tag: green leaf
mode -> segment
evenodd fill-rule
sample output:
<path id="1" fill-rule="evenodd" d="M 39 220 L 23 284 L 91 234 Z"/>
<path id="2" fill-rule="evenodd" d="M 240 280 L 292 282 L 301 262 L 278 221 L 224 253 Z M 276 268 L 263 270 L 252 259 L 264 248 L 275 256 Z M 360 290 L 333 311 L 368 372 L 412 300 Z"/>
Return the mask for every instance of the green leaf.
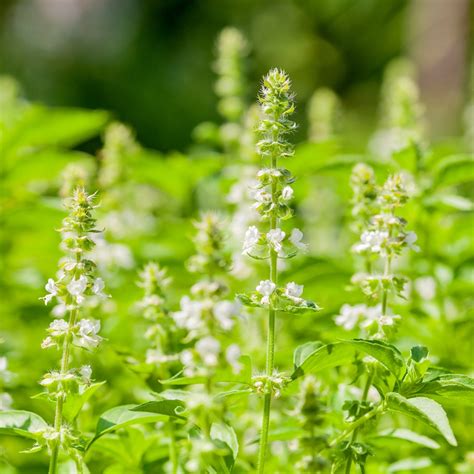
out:
<path id="1" fill-rule="evenodd" d="M 264 308 L 265 306 L 259 303 L 255 302 L 246 294 L 237 294 L 236 297 L 243 305 L 249 307 L 253 307 Z"/>
<path id="2" fill-rule="evenodd" d="M 387 402 L 387 406 L 390 410 L 400 412 L 412 417 L 426 424 L 441 433 L 451 446 L 457 446 L 457 442 L 449 423 L 446 413 L 440 404 L 430 398 L 422 397 L 417 397 L 408 399 L 397 393 L 390 392 L 386 398 Z"/>
<path id="3" fill-rule="evenodd" d="M 469 199 L 461 196 L 450 194 L 437 194 L 430 196 L 423 200 L 424 206 L 430 209 L 436 209 L 450 211 L 463 211 L 468 212 L 474 210 L 474 203 Z"/>
<path id="4" fill-rule="evenodd" d="M 95 393 L 106 382 L 102 382 L 94 383 L 82 389 L 81 393 L 68 395 L 68 396 L 64 404 L 63 414 L 66 419 L 71 422 L 75 420 L 84 405 Z"/>
<path id="5" fill-rule="evenodd" d="M 424 346 L 413 346 L 410 351 L 411 358 L 416 362 L 420 362 L 424 360 L 428 355 L 428 348 Z"/>
<path id="6" fill-rule="evenodd" d="M 398 378 L 402 369 L 405 365 L 405 362 L 399 350 L 393 345 L 380 341 L 372 340 L 354 339 L 353 341 L 344 341 L 357 349 L 376 359 L 390 371 L 394 375 Z"/>
<path id="7" fill-rule="evenodd" d="M 184 419 L 184 417 L 180 414 L 186 406 L 182 401 L 178 400 L 173 400 L 169 399 L 167 400 L 162 400 L 146 402 L 131 409 L 131 411 L 137 412 L 149 412 Z"/>
<path id="8" fill-rule="evenodd" d="M 169 379 L 159 381 L 163 385 L 172 385 L 181 386 L 197 384 L 203 384 L 208 381 L 208 377 L 202 376 L 189 376 L 185 377 L 173 377 Z"/>
<path id="9" fill-rule="evenodd" d="M 303 344 L 297 347 L 294 352 L 293 357 L 293 361 L 295 369 L 300 366 L 307 356 L 322 346 L 324 344 L 320 341 L 312 341 Z"/>
<path id="10" fill-rule="evenodd" d="M 235 432 L 233 428 L 226 424 L 222 423 L 213 423 L 211 426 L 210 435 L 211 439 L 215 441 L 219 441 L 225 443 L 230 449 L 232 453 L 234 461 L 236 460 L 238 453 L 239 449 L 239 445 L 237 437 Z"/>
<path id="11" fill-rule="evenodd" d="M 457 185 L 474 180 L 474 160 L 472 156 L 466 155 L 453 155 L 455 156 L 450 156 L 442 160 L 434 169 L 435 179 L 434 183 L 436 187 L 444 187 Z"/>
<path id="12" fill-rule="evenodd" d="M 432 460 L 426 457 L 421 458 L 409 458 L 403 459 L 392 464 L 388 468 L 388 474 L 402 471 L 408 471 L 424 469 L 433 465 Z"/>
<path id="13" fill-rule="evenodd" d="M 356 350 L 360 351 L 376 359 L 398 378 L 404 365 L 404 360 L 398 349 L 391 345 L 380 341 L 357 339 L 326 345 L 318 348 L 309 353 L 305 352 L 305 356 L 295 368 L 292 378 L 294 379 L 308 373 L 314 372 L 342 365 L 350 362 L 354 357 Z"/>
<path id="14" fill-rule="evenodd" d="M 354 355 L 354 351 L 352 347 L 344 342 L 339 342 L 341 343 L 328 344 L 318 348 L 307 354 L 298 367 L 296 367 L 291 377 L 293 380 L 306 374 L 315 372 L 342 365 L 350 362 Z"/>
<path id="15" fill-rule="evenodd" d="M 440 445 L 434 440 L 428 437 L 404 428 L 397 428 L 384 431 L 370 438 L 372 440 L 389 438 L 390 439 L 404 440 L 415 443 L 422 446 L 432 449 L 439 449 Z"/>
<path id="16" fill-rule="evenodd" d="M 461 404 L 474 407 L 474 379 L 465 375 L 455 374 L 444 374 L 421 385 L 420 389 L 416 391 L 416 395 L 421 394 L 450 405 L 457 405 Z"/>
<path id="17" fill-rule="evenodd" d="M 168 416 L 147 412 L 132 411 L 137 405 L 121 405 L 113 408 L 105 412 L 100 416 L 96 429 L 96 433 L 94 439 L 90 442 L 88 448 L 98 438 L 106 434 L 131 425 L 138 424 L 154 423 L 168 420 Z"/>
<path id="18" fill-rule="evenodd" d="M 62 108 L 48 108 L 37 105 L 32 105 L 27 108 L 18 122 L 12 127 L 7 129 L 1 138 L 0 147 L 5 156 L 11 159 L 13 154 L 36 147 L 55 146 L 73 146 L 96 135 L 105 125 L 108 119 L 107 112 Z"/>
<path id="19" fill-rule="evenodd" d="M 48 426 L 47 422 L 40 416 L 32 412 L 20 410 L 7 410 L 5 411 L 0 411 L 0 434 L 14 435 L 33 439 L 37 439 L 37 432 L 46 429 Z"/>

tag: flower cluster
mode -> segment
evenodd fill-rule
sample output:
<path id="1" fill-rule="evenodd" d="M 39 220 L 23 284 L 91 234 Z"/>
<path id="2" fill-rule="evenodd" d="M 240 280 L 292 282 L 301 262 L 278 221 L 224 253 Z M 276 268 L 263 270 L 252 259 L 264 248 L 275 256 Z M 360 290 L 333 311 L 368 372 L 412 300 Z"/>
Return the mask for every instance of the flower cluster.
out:
<path id="1" fill-rule="evenodd" d="M 263 280 L 257 285 L 256 290 L 248 295 L 240 295 L 241 302 L 250 306 L 271 308 L 275 310 L 294 313 L 302 312 L 308 310 L 315 310 L 319 309 L 315 303 L 302 297 L 303 289 L 303 285 L 299 285 L 294 282 L 289 282 L 283 287 L 279 287 L 271 280 Z"/>
<path id="2" fill-rule="evenodd" d="M 245 107 L 244 97 L 245 93 L 245 87 L 243 61 L 248 53 L 248 45 L 246 40 L 242 34 L 238 29 L 231 27 L 226 27 L 220 34 L 217 41 L 217 58 L 214 65 L 215 71 L 219 76 L 215 86 L 215 90 L 220 99 L 218 105 L 218 109 L 222 116 L 226 118 L 229 122 L 238 122 L 243 114 Z"/>
<path id="3" fill-rule="evenodd" d="M 193 346 L 186 348 L 181 354 L 181 360 L 185 368 L 185 373 L 190 374 L 198 370 L 212 371 L 221 363 L 230 364 L 235 370 L 241 350 L 235 347 L 226 351 L 219 340 L 214 337 L 216 330 L 222 333 L 227 333 L 234 327 L 236 319 L 240 316 L 241 310 L 238 302 L 227 299 L 228 287 L 220 277 L 230 269 L 230 259 L 225 249 L 225 240 L 223 224 L 215 213 L 207 213 L 202 215 L 201 220 L 195 223 L 197 233 L 194 239 L 196 254 L 188 260 L 188 269 L 193 272 L 203 274 L 203 278 L 192 286 L 189 296 L 182 297 L 180 304 L 180 309 L 172 314 L 177 327 L 185 331 L 184 342 L 188 344 L 192 341 Z M 239 350 L 236 358 L 236 349 Z"/>
<path id="4" fill-rule="evenodd" d="M 257 172 L 257 182 L 253 197 L 255 201 L 252 207 L 257 211 L 263 222 L 269 222 L 269 229 L 263 233 L 256 225 L 248 227 L 244 237 L 242 253 L 256 259 L 287 259 L 295 256 L 299 250 L 305 251 L 307 247 L 303 240 L 303 232 L 297 228 L 286 231 L 279 227 L 278 222 L 292 217 L 293 213 L 291 202 L 294 193 L 291 184 L 295 181 L 289 170 L 277 166 L 277 158 L 291 156 L 293 152 L 292 145 L 286 141 L 286 135 L 295 129 L 297 125 L 289 118 L 294 110 L 293 96 L 290 91 L 290 81 L 287 75 L 282 71 L 274 69 L 264 79 L 260 98 L 262 118 L 258 128 L 261 138 L 256 147 L 262 158 L 270 158 L 269 167 L 264 167 Z M 295 310 L 318 309 L 315 304 L 301 297 L 303 287 L 292 282 L 281 288 L 277 288 L 277 283 L 271 279 L 260 283 L 255 291 L 248 295 L 238 295 L 242 302 L 251 306 L 271 307 L 272 309 L 295 312 Z"/>
<path id="5" fill-rule="evenodd" d="M 390 258 L 401 253 L 402 250 L 407 247 L 415 251 L 419 251 L 419 247 L 415 244 L 417 237 L 415 233 L 410 231 L 405 230 L 407 223 L 404 219 L 396 215 L 396 211 L 408 200 L 408 195 L 403 182 L 403 176 L 398 173 L 389 177 L 381 188 L 376 188 L 377 196 L 375 202 L 370 205 L 371 212 L 377 212 L 369 217 L 369 221 L 367 226 L 360 236 L 360 241 L 353 246 L 353 251 L 358 254 L 369 255 L 374 254 L 378 256 Z"/>
<path id="6" fill-rule="evenodd" d="M 74 162 L 66 166 L 61 174 L 61 186 L 59 191 L 59 195 L 64 198 L 71 196 L 77 187 L 87 187 L 90 183 L 92 179 L 92 172 L 84 163 Z"/>
<path id="7" fill-rule="evenodd" d="M 279 227 L 270 230 L 266 233 L 261 233 L 256 226 L 250 226 L 245 233 L 242 253 L 258 259 L 263 258 L 269 258 L 272 251 L 276 252 L 280 258 L 290 258 L 294 256 L 298 250 L 306 251 L 307 245 L 302 241 L 303 237 L 302 231 L 297 228 L 292 229 L 289 235 Z"/>
<path id="8" fill-rule="evenodd" d="M 168 277 L 166 269 L 160 267 L 157 263 L 149 262 L 144 267 L 139 273 L 139 280 L 137 285 L 143 289 L 144 295 L 142 299 L 137 303 L 137 309 L 140 315 L 147 321 L 148 325 L 145 336 L 149 343 L 149 348 L 147 349 L 145 362 L 151 366 L 158 367 L 161 372 L 163 368 L 176 361 L 177 357 L 172 350 L 173 340 L 176 329 L 175 324 L 167 305 L 167 301 L 166 292 L 171 282 L 171 278 Z M 165 373 L 161 373 L 161 378 L 167 378 L 169 374 Z"/>
<path id="9" fill-rule="evenodd" d="M 290 378 L 284 374 L 276 372 L 273 372 L 273 374 L 269 376 L 265 374 L 263 375 L 256 375 L 252 377 L 252 387 L 255 392 L 260 395 L 269 394 L 276 398 L 280 397 L 282 392 L 286 385 L 290 382 Z"/>
<path id="10" fill-rule="evenodd" d="M 364 304 L 350 305 L 345 303 L 340 310 L 340 314 L 335 317 L 335 321 L 337 325 L 348 331 L 353 330 L 356 326 L 369 336 L 378 336 L 382 337 L 394 329 L 397 321 L 402 318 L 398 315 L 388 314 L 382 315 L 382 308 L 380 304 L 373 306 L 368 306 Z"/>
<path id="11" fill-rule="evenodd" d="M 416 83 L 412 64 L 403 59 L 394 61 L 387 69 L 382 90 L 382 108 L 381 113 L 382 119 L 381 128 L 373 137 L 369 146 L 374 153 L 386 159 L 390 158 L 393 154 L 412 146 L 421 147 L 423 143 L 424 130 L 423 115 L 424 111 L 420 102 L 418 85 Z"/>
<path id="12" fill-rule="evenodd" d="M 308 107 L 309 135 L 309 140 L 313 142 L 318 142 L 330 139 L 338 131 L 341 105 L 338 97 L 331 89 L 321 88 L 315 91 L 310 99 Z"/>
<path id="13" fill-rule="evenodd" d="M 326 472 L 328 465 L 328 460 L 321 456 L 314 455 L 327 446 L 327 434 L 323 431 L 322 426 L 325 422 L 327 407 L 321 395 L 322 390 L 321 385 L 314 376 L 309 375 L 305 378 L 301 384 L 297 404 L 293 413 L 297 418 L 301 427 L 305 434 L 291 444 L 291 448 L 299 453 L 300 459 L 296 465 L 300 472 Z"/>
<path id="14" fill-rule="evenodd" d="M 54 299 L 64 312 L 78 309 L 85 301 L 87 297 L 93 297 L 106 298 L 107 296 L 104 292 L 104 281 L 99 277 L 95 276 L 95 263 L 87 257 L 95 245 L 92 235 L 98 231 L 95 227 L 96 220 L 92 217 L 92 212 L 95 207 L 93 203 L 94 196 L 86 193 L 83 188 L 77 188 L 72 199 L 66 201 L 69 214 L 63 221 L 63 225 L 60 231 L 62 235 L 61 248 L 68 254 L 60 261 L 58 274 L 56 279 L 50 278 L 45 286 L 48 293 L 42 298 L 47 305 Z"/>
<path id="15" fill-rule="evenodd" d="M 159 200 L 159 192 L 151 186 L 137 183 L 130 179 L 131 164 L 136 160 L 140 151 L 140 147 L 136 141 L 132 130 L 123 124 L 115 122 L 107 127 L 104 138 L 104 146 L 100 153 L 100 164 L 98 176 L 98 181 L 102 191 L 101 200 L 102 204 L 101 208 L 102 212 L 99 221 L 106 230 L 107 241 L 127 238 L 149 233 L 154 228 L 156 221 L 153 213 Z M 105 245 L 101 249 L 105 251 Z"/>
<path id="16" fill-rule="evenodd" d="M 104 292 L 104 281 L 95 274 L 96 264 L 88 257 L 95 244 L 92 235 L 98 232 L 93 214 L 94 206 L 94 195 L 88 195 L 84 189 L 80 187 L 74 190 L 73 197 L 65 201 L 69 212 L 60 230 L 62 237 L 61 247 L 67 255 L 60 261 L 57 279 L 50 278 L 45 287 L 48 293 L 42 298 L 46 305 L 55 299 L 57 305 L 54 312 L 59 318 L 52 321 L 47 330 L 48 334 L 42 344 L 42 348 L 56 347 L 62 351 L 60 368 L 47 373 L 39 383 L 46 389 L 47 396 L 57 404 L 54 427 L 45 431 L 43 441 L 51 450 L 56 451 L 56 455 L 52 454 L 52 460 L 57 459 L 57 452 L 60 448 L 68 452 L 73 449 L 72 440 L 76 439 L 75 435 L 69 436 L 70 427 L 64 423 L 62 409 L 65 400 L 70 396 L 80 393 L 83 389 L 91 384 L 92 369 L 88 364 L 78 368 L 70 368 L 71 344 L 86 350 L 92 350 L 98 347 L 102 339 L 98 334 L 100 327 L 100 321 L 88 318 L 80 318 L 82 310 L 88 299 L 104 299 L 108 297 Z M 68 320 L 62 318 L 68 313 Z"/>
<path id="17" fill-rule="evenodd" d="M 366 271 L 355 274 L 352 279 L 353 284 L 360 287 L 363 293 L 373 302 L 380 302 L 374 306 L 361 305 L 344 305 L 335 319 L 336 324 L 347 330 L 352 330 L 357 326 L 370 337 L 382 339 L 391 335 L 395 329 L 400 316 L 389 312 L 387 301 L 390 294 L 402 297 L 407 282 L 406 278 L 392 273 L 392 262 L 405 248 L 418 251 L 419 247 L 415 244 L 417 237 L 415 233 L 406 230 L 407 222 L 396 213 L 407 202 L 408 196 L 402 175 L 396 174 L 389 177 L 381 187 L 376 185 L 373 170 L 368 166 L 360 164 L 354 168 L 351 180 L 354 192 L 353 202 L 354 206 L 353 214 L 357 222 L 355 229 L 360 232 L 360 239 L 352 248 L 353 252 L 364 257 L 365 261 Z"/>

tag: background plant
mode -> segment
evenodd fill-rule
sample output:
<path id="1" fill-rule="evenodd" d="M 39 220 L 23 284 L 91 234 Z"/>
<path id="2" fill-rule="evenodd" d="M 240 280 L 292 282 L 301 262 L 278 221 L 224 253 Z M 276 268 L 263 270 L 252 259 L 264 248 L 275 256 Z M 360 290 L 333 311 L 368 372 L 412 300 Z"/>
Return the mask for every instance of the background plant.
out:
<path id="1" fill-rule="evenodd" d="M 307 99 L 320 84 L 319 76 L 287 61 L 290 57 L 313 58 L 312 54 L 287 54 L 297 43 L 299 52 L 305 51 L 307 31 L 291 13 L 296 10 L 290 6 L 285 11 L 287 49 L 279 47 L 277 56 L 262 38 L 245 50 L 248 78 L 238 77 L 249 86 L 244 97 L 253 97 L 258 76 L 271 64 L 288 66 L 298 92 L 299 129 L 293 137 L 296 144 L 290 167 L 298 178 L 292 185 L 294 225 L 303 230 L 309 245 L 305 254 L 279 263 L 279 280 L 304 285 L 306 295 L 315 295 L 322 310 L 299 318 L 280 310 L 276 323 L 275 367 L 291 379 L 272 406 L 266 465 L 268 472 L 345 469 L 349 461 L 353 472 L 365 463 L 367 472 L 465 472 L 469 470 L 469 408 L 472 404 L 469 349 L 472 327 L 470 315 L 472 303 L 470 230 L 472 217 L 472 157 L 465 136 L 429 133 L 432 115 L 423 116 L 414 67 L 403 61 L 388 69 L 386 85 L 381 88 L 382 99 L 380 129 L 373 131 L 374 89 L 352 72 L 347 86 L 330 79 L 332 68 L 326 68 L 324 84 L 335 87 L 343 106 L 335 121 L 327 114 L 316 114 L 320 130 L 331 131 L 307 141 L 304 111 L 311 112 Z M 235 320 L 231 340 L 214 329 L 208 332 L 223 345 L 236 342 L 242 351 L 242 372 L 235 375 L 229 364 L 215 377 L 209 402 L 216 425 L 209 430 L 192 409 L 205 391 L 202 382 L 178 385 L 184 368 L 176 356 L 176 366 L 155 365 L 156 370 L 169 370 L 170 385 L 143 363 L 150 345 L 137 303 L 143 298 L 143 290 L 136 286 L 137 271 L 151 260 L 167 267 L 174 282 L 166 288 L 166 309 L 172 313 L 181 311 L 180 301 L 202 274 L 190 274 L 183 265 L 193 252 L 193 223 L 203 211 L 218 209 L 236 224 L 232 211 L 249 204 L 254 188 L 240 202 L 229 205 L 226 198 L 234 183 L 250 176 L 256 159 L 252 126 L 245 127 L 247 101 L 238 122 L 242 140 L 233 149 L 200 143 L 185 153 L 159 153 L 137 144 L 133 133 L 114 123 L 106 134 L 107 112 L 51 108 L 26 101 L 12 79 L 2 82 L 2 189 L 2 250 L 3 254 L 2 355 L 6 355 L 11 376 L 6 387 L 14 410 L 28 409 L 52 420 L 51 405 L 40 398 L 31 398 L 45 368 L 57 364 L 56 352 L 39 349 L 50 319 L 47 308 L 38 299 L 60 256 L 53 230 L 63 216 L 58 193 L 65 195 L 78 184 L 113 198 L 98 209 L 101 229 L 122 208 L 132 208 L 153 224 L 143 232 L 116 233 L 113 225 L 106 228 L 108 243 L 126 246 L 133 256 L 133 265 L 99 269 L 113 298 L 88 306 L 88 318 L 102 317 L 101 336 L 107 339 L 98 352 L 89 352 L 80 363 L 94 366 L 94 378 L 108 382 L 81 410 L 79 428 L 87 449 L 80 453 L 91 472 L 166 472 L 170 470 L 170 418 L 175 428 L 177 450 L 191 460 L 208 459 L 213 470 L 224 470 L 218 455 L 233 472 L 248 472 L 256 467 L 262 399 L 251 394 L 264 365 L 265 311 L 249 307 L 247 317 Z M 370 327 L 346 329 L 334 323 L 344 307 L 363 305 L 375 312 L 378 299 L 368 302 L 355 285 L 347 287 L 354 273 L 384 274 L 376 254 L 356 256 L 351 251 L 363 232 L 379 230 L 375 221 L 381 186 L 392 175 L 401 175 L 409 198 L 395 213 L 409 224 L 397 224 L 397 236 L 415 231 L 420 252 L 406 251 L 392 258 L 391 273 L 408 278 L 400 298 L 389 294 L 387 316 L 403 316 L 380 332 L 377 314 Z M 44 451 L 26 456 L 18 452 L 32 447 L 28 438 L 13 436 L 9 411 L 2 413 L 2 469 L 6 472 L 45 472 L 48 462 Z M 251 292 L 258 282 L 267 280 L 267 266 L 256 260 L 239 282 L 222 275 L 229 287 L 228 300 L 236 293 Z M 352 171 L 357 163 L 367 163 L 367 189 L 354 196 L 350 184 Z M 379 82 L 386 52 L 373 61 L 368 44 L 360 64 L 370 64 L 372 85 Z M 242 239 L 225 223 L 225 254 L 241 252 L 232 241 Z M 447 414 L 457 446 L 446 424 L 431 425 L 430 410 L 442 415 L 438 402 Z M 120 169 L 117 178 L 107 183 L 100 177 L 107 168 L 107 154 Z M 174 354 L 195 349 L 195 342 L 181 333 Z M 211 440 L 196 454 L 190 448 L 205 432 Z M 368 373 L 374 373 L 366 402 L 362 402 Z M 264 12 L 267 19 L 279 17 L 282 6 Z M 257 31 L 274 31 L 268 27 L 245 32 L 249 43 Z M 365 212 L 351 214 L 360 197 Z M 64 457 L 64 470 L 74 472 L 74 463 Z M 140 101 L 136 94 L 127 104 L 131 111 Z M 152 95 L 165 100 L 155 82 Z M 146 136 L 137 121 L 139 138 Z M 255 113 L 248 123 L 263 119 Z M 212 96 L 211 75 L 206 86 Z M 194 108 L 206 120 L 204 109 Z M 206 50 L 211 63 L 211 42 Z M 249 174 L 241 173 L 241 161 Z M 162 101 L 158 113 L 165 115 Z"/>

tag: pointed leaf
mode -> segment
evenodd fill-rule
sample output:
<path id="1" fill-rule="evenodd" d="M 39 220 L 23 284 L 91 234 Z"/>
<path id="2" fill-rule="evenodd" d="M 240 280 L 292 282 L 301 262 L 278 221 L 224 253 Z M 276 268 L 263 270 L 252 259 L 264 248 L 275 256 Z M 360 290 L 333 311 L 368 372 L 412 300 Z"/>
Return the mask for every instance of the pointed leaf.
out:
<path id="1" fill-rule="evenodd" d="M 440 404 L 430 398 L 418 397 L 408 399 L 397 393 L 392 393 L 387 394 L 387 406 L 390 410 L 400 412 L 412 417 L 424 423 L 433 428 L 443 435 L 446 440 L 453 446 L 457 446 L 457 442 L 449 423 L 446 413 Z"/>
<path id="2" fill-rule="evenodd" d="M 295 369 L 301 365 L 303 361 L 307 358 L 307 356 L 322 346 L 324 344 L 320 341 L 312 341 L 303 344 L 297 347 L 294 352 L 293 359 L 294 367 Z"/>
<path id="3" fill-rule="evenodd" d="M 439 449 L 440 445 L 434 440 L 428 437 L 404 428 L 393 429 L 387 430 L 378 434 L 371 438 L 371 440 L 382 439 L 390 438 L 398 440 L 406 440 L 431 449 Z"/>
<path id="4" fill-rule="evenodd" d="M 220 441 L 226 444 L 230 449 L 232 453 L 234 461 L 237 457 L 239 449 L 239 445 L 237 437 L 235 432 L 233 428 L 226 424 L 222 423 L 213 423 L 211 426 L 210 435 L 212 440 L 216 441 Z"/>
<path id="5" fill-rule="evenodd" d="M 32 412 L 20 410 L 7 410 L 5 411 L 0 411 L 0 434 L 14 435 L 33 439 L 37 438 L 37 432 L 46 429 L 48 426 L 47 422 L 40 416 Z"/>
<path id="6" fill-rule="evenodd" d="M 180 413 L 185 408 L 185 404 L 179 400 L 161 400 L 157 401 L 151 401 L 137 406 L 130 411 L 139 412 L 147 412 L 185 419 Z"/>
<path id="7" fill-rule="evenodd" d="M 64 402 L 63 414 L 66 419 L 71 422 L 77 417 L 81 410 L 84 405 L 105 382 L 98 382 L 90 385 L 83 389 L 81 393 L 75 394 L 70 394 L 67 398 L 65 404 Z"/>
<path id="8" fill-rule="evenodd" d="M 353 341 L 344 341 L 357 349 L 376 359 L 390 371 L 394 375 L 398 378 L 402 369 L 405 365 L 404 359 L 398 349 L 392 345 L 382 341 L 372 340 L 354 339 Z"/>
<path id="9" fill-rule="evenodd" d="M 96 429 L 96 433 L 94 438 L 89 444 L 88 449 L 92 444 L 92 443 L 100 437 L 106 434 L 131 425 L 138 424 L 155 423 L 161 421 L 165 421 L 169 419 L 169 417 L 165 415 L 146 412 L 131 411 L 137 405 L 124 405 L 115 407 L 105 412 L 100 417 Z"/>
<path id="10" fill-rule="evenodd" d="M 444 374 L 421 385 L 421 388 L 415 392 L 442 402 L 443 404 L 454 405 L 462 404 L 468 406 L 474 407 L 474 379 L 465 375 L 455 374 Z"/>
<path id="11" fill-rule="evenodd" d="M 345 364 L 350 362 L 354 355 L 354 349 L 350 345 L 343 343 L 335 343 L 333 344 L 328 344 L 317 348 L 307 355 L 295 369 L 291 377 L 293 380 L 306 374 L 315 372 Z"/>

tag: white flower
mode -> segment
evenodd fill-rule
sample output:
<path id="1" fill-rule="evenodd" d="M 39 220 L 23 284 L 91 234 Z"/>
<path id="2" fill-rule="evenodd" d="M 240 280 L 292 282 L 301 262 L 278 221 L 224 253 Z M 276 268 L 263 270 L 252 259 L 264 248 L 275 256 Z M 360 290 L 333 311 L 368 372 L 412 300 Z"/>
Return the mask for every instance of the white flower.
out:
<path id="1" fill-rule="evenodd" d="M 4 410 L 8 410 L 11 409 L 11 404 L 12 406 L 13 401 L 12 397 L 7 393 L 1 393 L 0 396 L 0 411 Z"/>
<path id="2" fill-rule="evenodd" d="M 193 365 L 194 359 L 194 355 L 192 350 L 188 349 L 181 351 L 180 358 L 180 360 L 185 367 Z"/>
<path id="3" fill-rule="evenodd" d="M 272 177 L 277 177 L 281 176 L 281 172 L 279 169 L 271 168 L 262 168 L 264 169 L 260 169 L 257 174 L 257 177 L 262 178 L 269 176 L 269 177 L 274 176 Z"/>
<path id="4" fill-rule="evenodd" d="M 87 287 L 88 282 L 87 278 L 82 274 L 79 279 L 74 279 L 67 285 L 67 289 L 70 294 L 75 297 L 77 303 L 79 304 L 83 302 L 84 298 L 83 294 Z"/>
<path id="5" fill-rule="evenodd" d="M 79 372 L 82 378 L 85 383 L 90 383 L 91 381 L 92 369 L 90 365 L 83 365 L 79 370 Z"/>
<path id="6" fill-rule="evenodd" d="M 0 373 L 5 372 L 7 372 L 8 365 L 8 361 L 7 357 L 3 356 L 1 357 L 0 358 Z"/>
<path id="7" fill-rule="evenodd" d="M 100 331 L 101 324 L 99 320 L 91 319 L 81 319 L 78 324 L 77 337 L 76 344 L 82 347 L 92 349 L 98 346 L 102 339 L 97 333 Z"/>
<path id="8" fill-rule="evenodd" d="M 352 330 L 358 323 L 361 317 L 367 314 L 367 306 L 363 304 L 356 305 L 352 306 L 348 304 L 344 304 L 340 310 L 340 314 L 335 317 L 335 322 L 337 325 L 342 327 L 346 330 Z"/>
<path id="9" fill-rule="evenodd" d="M 44 288 L 48 291 L 48 294 L 42 298 L 44 301 L 46 306 L 49 302 L 50 302 L 53 297 L 57 295 L 58 290 L 54 280 L 51 278 L 49 278 L 47 283 Z"/>
<path id="10" fill-rule="evenodd" d="M 434 278 L 429 276 L 421 277 L 415 280 L 415 288 L 418 293 L 420 297 L 426 300 L 432 300 L 436 295 L 436 282 Z"/>
<path id="11" fill-rule="evenodd" d="M 75 374 L 71 371 L 66 372 L 64 374 L 58 371 L 52 371 L 45 374 L 42 379 L 39 383 L 43 386 L 47 386 L 51 385 L 55 383 L 69 381 L 75 378 Z"/>
<path id="12" fill-rule="evenodd" d="M 363 329 L 368 327 L 374 323 L 374 321 L 379 321 L 379 320 L 382 316 L 382 308 L 380 304 L 379 304 L 375 306 L 370 306 L 366 307 L 363 316 L 365 319 L 360 323 L 360 327 Z"/>
<path id="13" fill-rule="evenodd" d="M 420 247 L 417 245 L 415 245 L 415 241 L 416 242 L 418 238 L 416 234 L 416 233 L 411 231 L 406 234 L 404 240 L 408 247 L 409 248 L 416 252 L 420 252 Z"/>
<path id="14" fill-rule="evenodd" d="M 42 349 L 46 349 L 52 347 L 57 346 L 57 342 L 53 340 L 50 336 L 48 336 L 42 341 L 41 346 Z"/>
<path id="15" fill-rule="evenodd" d="M 68 332 L 69 326 L 68 322 L 63 319 L 57 319 L 50 323 L 48 330 L 49 333 L 54 337 L 59 337 L 64 335 Z"/>
<path id="16" fill-rule="evenodd" d="M 180 307 L 181 311 L 175 312 L 172 315 L 178 327 L 183 328 L 190 330 L 196 330 L 200 328 L 202 324 L 202 312 L 203 308 L 202 303 L 198 301 L 192 300 L 187 296 L 184 296 L 180 302 Z"/>
<path id="17" fill-rule="evenodd" d="M 303 234 L 301 230 L 297 228 L 296 228 L 292 230 L 289 240 L 295 247 L 299 249 L 304 251 L 308 249 L 306 244 L 302 242 L 303 236 Z"/>
<path id="18" fill-rule="evenodd" d="M 285 201 L 288 201 L 292 199 L 293 197 L 294 192 L 292 188 L 289 186 L 285 186 L 282 190 L 281 194 L 281 198 Z"/>
<path id="19" fill-rule="evenodd" d="M 227 196 L 227 200 L 228 202 L 233 204 L 237 204 L 241 202 L 245 199 L 247 192 L 247 188 L 245 183 L 241 182 L 235 182 L 230 189 L 229 193 Z"/>
<path id="20" fill-rule="evenodd" d="M 266 235 L 267 241 L 270 246 L 279 254 L 282 250 L 282 242 L 284 239 L 286 235 L 286 233 L 279 228 L 275 228 L 277 229 L 271 229 Z"/>
<path id="21" fill-rule="evenodd" d="M 239 306 L 234 302 L 224 300 L 216 303 L 213 308 L 213 313 L 215 317 L 219 323 L 222 329 L 226 331 L 230 330 L 234 326 L 235 320 L 234 318 L 239 315 Z"/>
<path id="22" fill-rule="evenodd" d="M 225 356 L 226 360 L 232 368 L 234 373 L 238 373 L 242 370 L 242 365 L 239 361 L 239 360 L 241 356 L 241 351 L 240 347 L 236 344 L 230 344 L 226 350 L 226 352 Z"/>
<path id="23" fill-rule="evenodd" d="M 61 318 L 66 314 L 68 309 L 66 305 L 63 303 L 62 303 L 55 305 L 51 312 L 54 317 L 57 318 Z"/>
<path id="24" fill-rule="evenodd" d="M 261 304 L 269 304 L 271 294 L 275 291 L 276 287 L 275 283 L 274 283 L 270 280 L 262 280 L 264 281 L 260 281 L 259 285 L 256 287 L 256 291 L 262 295 L 261 302 Z"/>
<path id="25" fill-rule="evenodd" d="M 96 278 L 93 284 L 92 288 L 92 292 L 98 296 L 103 298 L 107 298 L 107 296 L 103 291 L 105 284 L 102 278 L 98 277 L 100 278 Z"/>
<path id="26" fill-rule="evenodd" d="M 374 231 L 366 231 L 362 233 L 359 243 L 354 246 L 354 252 L 360 253 L 368 250 L 374 253 L 380 253 L 382 250 L 382 248 L 387 241 L 389 237 L 389 233 L 386 231 L 382 231 L 376 230 Z"/>
<path id="27" fill-rule="evenodd" d="M 286 286 L 284 292 L 285 296 L 297 303 L 299 303 L 304 300 L 300 297 L 303 291 L 303 285 L 299 285 L 294 282 L 289 282 Z"/>
<path id="28" fill-rule="evenodd" d="M 256 191 L 254 195 L 254 199 L 257 201 L 253 206 L 253 207 L 257 207 L 261 205 L 262 204 L 267 204 L 271 202 L 272 200 L 272 195 L 266 191 L 261 189 Z"/>
<path id="29" fill-rule="evenodd" d="M 401 319 L 401 315 L 382 315 L 378 320 L 379 324 L 381 327 L 388 326 L 393 326 L 395 323 L 395 321 Z"/>
<path id="30" fill-rule="evenodd" d="M 211 366 L 216 366 L 218 363 L 218 357 L 221 347 L 219 341 L 214 338 L 210 336 L 208 336 L 201 339 L 197 342 L 195 346 L 196 350 L 203 361 L 206 365 Z"/>
<path id="31" fill-rule="evenodd" d="M 250 227 L 249 227 L 245 234 L 243 246 L 243 254 L 247 254 L 253 251 L 254 248 L 257 244 L 260 238 L 260 233 L 257 228 L 256 226 L 252 226 Z"/>

